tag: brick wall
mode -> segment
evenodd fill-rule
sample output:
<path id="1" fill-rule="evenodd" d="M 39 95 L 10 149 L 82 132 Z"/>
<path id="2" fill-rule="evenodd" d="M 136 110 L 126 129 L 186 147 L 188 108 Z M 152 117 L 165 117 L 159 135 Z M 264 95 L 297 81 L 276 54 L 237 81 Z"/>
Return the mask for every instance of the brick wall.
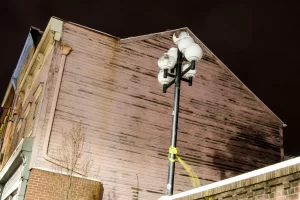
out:
<path id="1" fill-rule="evenodd" d="M 64 175 L 54 173 L 36 169 L 32 169 L 30 175 L 26 192 L 25 200 L 58 200 L 65 199 L 67 189 L 68 177 Z M 79 178 L 74 177 L 72 181 L 73 185 L 71 192 L 71 196 L 70 200 L 101 200 L 103 191 L 101 183 L 85 179 Z"/>
<path id="2" fill-rule="evenodd" d="M 207 199 L 216 200 L 242 200 L 240 199 L 249 200 L 262 200 L 266 199 L 271 200 L 294 200 L 300 199 L 299 192 L 300 194 L 300 171 L 286 176 L 270 180 L 255 184 L 247 186 L 226 191 L 216 194 L 207 196 L 209 197 L 205 199 L 202 193 L 202 198 L 197 199 L 209 200 Z M 212 191 L 207 191 L 209 192 L 205 194 L 210 194 Z M 230 185 L 226 186 L 230 188 Z"/>
<path id="3" fill-rule="evenodd" d="M 300 157 L 293 159 L 270 166 L 232 178 L 197 188 L 193 190 L 187 191 L 171 196 L 165 196 L 159 199 L 162 200 L 295 200 L 300 200 Z"/>

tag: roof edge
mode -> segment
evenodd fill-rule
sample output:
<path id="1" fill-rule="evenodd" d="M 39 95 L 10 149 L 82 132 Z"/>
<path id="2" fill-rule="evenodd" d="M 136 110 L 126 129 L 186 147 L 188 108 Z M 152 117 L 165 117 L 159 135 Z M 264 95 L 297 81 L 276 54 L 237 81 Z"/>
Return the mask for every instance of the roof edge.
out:
<path id="1" fill-rule="evenodd" d="M 178 31 L 181 31 L 186 30 L 184 31 L 190 30 L 186 27 L 183 27 L 181 28 L 169 30 L 164 31 L 150 34 L 147 34 L 139 36 L 130 37 L 121 39 L 120 42 L 123 43 L 128 43 L 133 42 L 139 40 L 146 39 L 152 37 L 156 35 L 162 35 Z"/>
<path id="2" fill-rule="evenodd" d="M 68 23 L 82 28 L 98 33 L 102 34 L 106 36 L 107 36 L 120 40 L 120 38 L 116 36 L 114 36 L 110 34 L 97 30 L 92 28 L 81 25 L 70 21 L 64 20 L 60 18 L 53 16 L 50 18 L 54 18 L 59 20 L 65 23 Z"/>
<path id="3" fill-rule="evenodd" d="M 214 53 L 191 31 L 188 27 L 184 27 L 182 28 L 176 29 L 164 31 L 165 32 L 160 32 L 149 34 L 139 36 L 135 37 L 131 37 L 125 38 L 120 40 L 120 43 L 128 43 L 140 40 L 149 39 L 147 38 L 153 37 L 157 35 L 161 35 L 179 31 L 184 30 L 186 31 L 204 47 L 207 49 L 209 54 L 215 58 L 217 63 L 225 68 L 235 79 L 239 81 L 242 86 L 243 87 L 248 91 L 267 112 L 272 116 L 273 116 L 281 123 L 282 127 L 283 127 L 285 123 L 260 99 L 233 73 Z"/>
<path id="4" fill-rule="evenodd" d="M 194 39 L 195 39 L 203 46 L 207 49 L 209 54 L 210 54 L 216 59 L 217 63 L 225 68 L 232 76 L 238 80 L 241 84 L 250 94 L 254 96 L 254 97 L 258 102 L 268 113 L 276 118 L 281 123 L 283 128 L 285 123 L 261 100 L 237 77 L 217 56 L 213 53 L 211 51 L 207 46 L 203 44 L 203 43 L 188 27 L 184 27 L 176 29 L 169 30 L 155 33 L 138 36 L 134 37 L 130 37 L 121 39 L 118 37 L 87 27 L 79 24 L 64 20 L 54 16 L 52 16 L 50 20 L 50 23 L 52 18 L 63 21 L 63 22 L 72 24 L 85 29 L 98 33 L 117 39 L 122 43 L 128 43 L 140 40 L 145 39 L 156 36 L 157 35 L 162 35 L 183 30 L 185 30 L 189 32 Z"/>
<path id="5" fill-rule="evenodd" d="M 36 48 L 31 60 L 30 61 L 28 67 L 25 72 L 22 80 L 19 86 L 19 88 L 17 88 L 16 93 L 18 94 L 22 88 L 25 83 L 26 78 L 29 73 L 34 63 L 37 58 L 38 54 L 39 53 L 46 38 L 51 31 L 51 27 L 53 20 L 60 20 L 60 19 L 52 17 L 51 17 L 44 31 L 43 32 L 42 36 Z"/>
<path id="6" fill-rule="evenodd" d="M 234 78 L 236 78 L 247 91 L 250 92 L 262 107 L 266 109 L 268 113 L 277 118 L 282 125 L 283 126 L 285 124 L 270 108 L 258 97 L 252 91 L 228 68 L 213 52 L 208 48 L 203 43 L 188 27 L 187 29 L 192 36 L 198 40 L 209 52 L 214 58 L 216 58 L 217 63 L 224 67 Z"/>

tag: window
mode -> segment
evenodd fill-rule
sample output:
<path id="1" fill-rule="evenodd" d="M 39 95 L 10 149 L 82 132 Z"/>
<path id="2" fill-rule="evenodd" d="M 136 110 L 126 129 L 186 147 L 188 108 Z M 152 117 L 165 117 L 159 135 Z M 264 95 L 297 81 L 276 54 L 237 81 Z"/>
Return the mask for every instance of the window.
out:
<path id="1" fill-rule="evenodd" d="M 25 120 L 28 115 L 30 111 L 31 105 L 31 103 L 29 103 L 26 108 L 24 112 L 24 116 Z"/>
<path id="2" fill-rule="evenodd" d="M 4 199 L 7 200 L 17 200 L 17 195 L 18 197 L 17 190 L 16 190 L 6 198 Z"/>

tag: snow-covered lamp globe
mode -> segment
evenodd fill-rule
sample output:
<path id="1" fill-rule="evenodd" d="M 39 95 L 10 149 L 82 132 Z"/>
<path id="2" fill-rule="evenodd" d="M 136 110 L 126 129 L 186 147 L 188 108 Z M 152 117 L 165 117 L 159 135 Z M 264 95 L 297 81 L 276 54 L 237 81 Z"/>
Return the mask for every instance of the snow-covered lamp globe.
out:
<path id="1" fill-rule="evenodd" d="M 203 53 L 202 49 L 198 44 L 194 43 L 190 45 L 186 48 L 186 49 L 184 53 L 185 58 L 190 62 L 195 61 L 197 61 L 201 59 L 203 55 Z"/>
<path id="2" fill-rule="evenodd" d="M 191 36 L 190 37 L 188 33 L 183 31 L 184 32 L 181 32 L 178 38 L 177 38 L 175 34 L 173 36 L 173 40 L 176 45 L 177 45 L 179 50 L 183 53 L 184 53 L 187 47 L 194 43 L 194 41 L 192 37 Z"/>
<path id="3" fill-rule="evenodd" d="M 160 70 L 159 74 L 158 75 L 158 82 L 162 85 L 170 83 L 173 79 L 174 78 L 167 76 L 165 79 L 164 74 L 164 70 Z"/>
<path id="4" fill-rule="evenodd" d="M 190 78 L 194 78 L 196 74 L 196 70 L 194 69 L 195 70 L 190 69 L 185 75 L 184 73 L 184 77 L 188 79 Z M 184 71 L 188 68 L 190 68 L 188 67 L 192 64 L 188 63 L 184 65 L 183 64 L 182 71 Z"/>
<path id="5" fill-rule="evenodd" d="M 168 55 L 176 59 L 177 60 L 178 49 L 174 47 L 173 47 L 169 49 L 167 53 Z"/>
<path id="6" fill-rule="evenodd" d="M 177 48 L 170 48 L 167 53 L 164 54 L 158 61 L 158 65 L 161 70 L 162 70 L 169 69 L 167 70 L 173 69 L 176 63 L 177 59 Z"/>

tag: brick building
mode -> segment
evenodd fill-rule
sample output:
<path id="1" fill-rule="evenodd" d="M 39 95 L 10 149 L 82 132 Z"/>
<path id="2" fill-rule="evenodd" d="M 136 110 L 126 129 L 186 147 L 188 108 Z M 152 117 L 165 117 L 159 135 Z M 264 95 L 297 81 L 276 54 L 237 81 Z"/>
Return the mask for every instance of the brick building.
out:
<path id="1" fill-rule="evenodd" d="M 93 162 L 88 177 L 75 172 L 74 187 L 79 189 L 73 193 L 73 199 L 100 199 L 104 188 L 103 200 L 149 199 L 157 199 L 165 193 L 168 166 L 167 151 L 169 146 L 173 97 L 171 89 L 167 94 L 163 94 L 157 80 L 157 60 L 162 54 L 175 45 L 172 40 L 172 35 L 184 31 L 189 33 L 202 48 L 204 54 L 202 60 L 197 63 L 196 67 L 198 74 L 193 83 L 193 87 L 182 85 L 179 126 L 178 145 L 179 155 L 197 172 L 202 184 L 212 183 L 279 162 L 283 159 L 282 130 L 284 123 L 265 105 L 187 28 L 130 38 L 122 39 L 69 22 L 52 17 L 44 33 L 35 28 L 31 29 L 21 56 L 2 104 L 1 117 L 1 162 L 0 182 L 3 188 L 2 199 L 12 198 L 17 195 L 19 199 L 47 199 L 56 189 L 51 187 L 56 179 L 52 177 L 58 173 L 52 168 L 60 163 L 56 157 L 57 149 L 62 145 L 63 133 L 72 129 L 73 123 L 81 123 L 90 149 L 84 153 L 91 156 Z M 175 178 L 175 194 L 192 188 L 183 168 L 177 164 Z M 92 190 L 83 194 L 79 181 L 84 181 Z"/>

